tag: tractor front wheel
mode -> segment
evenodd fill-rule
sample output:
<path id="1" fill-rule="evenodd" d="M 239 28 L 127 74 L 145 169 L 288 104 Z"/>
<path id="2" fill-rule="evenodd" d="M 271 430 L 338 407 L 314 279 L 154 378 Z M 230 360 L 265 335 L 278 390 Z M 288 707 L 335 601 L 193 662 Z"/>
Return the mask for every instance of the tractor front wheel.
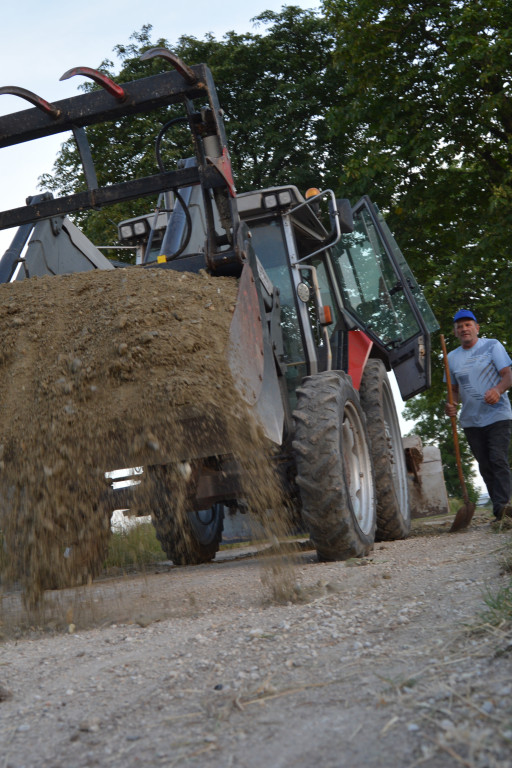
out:
<path id="1" fill-rule="evenodd" d="M 297 483 L 300 489 L 303 517 L 320 560 L 339 560 L 366 555 L 374 542 L 376 522 L 376 500 L 374 475 L 365 422 L 365 417 L 350 377 L 340 371 L 330 371 L 307 377 L 297 390 L 297 407 L 294 412 L 295 426 L 294 448 L 297 468 Z"/>

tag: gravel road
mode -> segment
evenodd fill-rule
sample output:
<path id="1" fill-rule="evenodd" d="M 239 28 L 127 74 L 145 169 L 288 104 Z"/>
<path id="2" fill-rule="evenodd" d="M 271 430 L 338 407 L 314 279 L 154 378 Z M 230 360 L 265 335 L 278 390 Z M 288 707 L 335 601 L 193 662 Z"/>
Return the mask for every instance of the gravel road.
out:
<path id="1" fill-rule="evenodd" d="M 446 526 L 420 524 L 408 540 L 378 544 L 367 559 L 322 565 L 308 549 L 297 553 L 293 567 L 296 601 L 280 605 L 272 602 L 268 585 L 276 562 L 271 558 L 227 555 L 210 565 L 178 569 L 163 563 L 155 572 L 99 581 L 87 588 L 49 593 L 43 613 L 27 628 L 16 593 L 2 595 L 3 642 L 0 646 L 0 768 L 114 766 L 183 766 L 257 768 L 360 768 L 467 766 L 497 768 L 512 766 L 512 634 L 510 628 L 482 629 L 483 596 L 511 581 L 500 565 L 511 531 L 493 532 L 482 515 L 467 532 L 448 534 Z"/>

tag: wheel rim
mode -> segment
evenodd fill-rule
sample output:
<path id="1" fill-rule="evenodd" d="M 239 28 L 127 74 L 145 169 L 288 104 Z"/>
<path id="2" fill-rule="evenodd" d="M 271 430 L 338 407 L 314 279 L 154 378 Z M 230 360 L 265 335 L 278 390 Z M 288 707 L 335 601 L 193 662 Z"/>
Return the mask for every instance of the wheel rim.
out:
<path id="1" fill-rule="evenodd" d="M 402 442 L 401 433 L 397 417 L 391 390 L 389 386 L 384 386 L 382 394 L 383 409 L 383 413 L 389 456 L 389 461 L 391 468 L 392 479 L 399 505 L 400 512 L 404 518 L 408 517 L 408 502 L 407 473 L 405 463 L 405 457 Z"/>
<path id="2" fill-rule="evenodd" d="M 212 507 L 195 512 L 196 522 L 203 526 L 209 526 L 213 521 L 215 514 L 215 509 L 212 505 Z"/>
<path id="3" fill-rule="evenodd" d="M 218 535 L 219 519 L 224 513 L 224 505 L 217 503 L 208 508 L 198 511 L 193 511 L 189 512 L 189 520 L 199 543 L 207 547 Z"/>
<path id="4" fill-rule="evenodd" d="M 364 534 L 370 534 L 374 521 L 374 486 L 371 459 L 363 425 L 358 412 L 354 404 L 348 401 L 345 405 L 342 429 L 342 452 L 347 486 L 353 513 L 359 527 Z"/>

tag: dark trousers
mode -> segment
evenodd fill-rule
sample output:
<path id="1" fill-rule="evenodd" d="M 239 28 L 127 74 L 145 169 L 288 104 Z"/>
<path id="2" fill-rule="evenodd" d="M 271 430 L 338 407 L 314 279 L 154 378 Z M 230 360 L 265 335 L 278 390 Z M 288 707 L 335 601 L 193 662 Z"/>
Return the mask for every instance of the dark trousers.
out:
<path id="1" fill-rule="evenodd" d="M 480 473 L 484 481 L 493 505 L 493 515 L 500 516 L 502 506 L 509 503 L 511 491 L 511 475 L 508 456 L 511 433 L 511 420 L 502 420 L 484 427 L 468 427 L 463 429 L 471 450 L 478 464 Z"/>

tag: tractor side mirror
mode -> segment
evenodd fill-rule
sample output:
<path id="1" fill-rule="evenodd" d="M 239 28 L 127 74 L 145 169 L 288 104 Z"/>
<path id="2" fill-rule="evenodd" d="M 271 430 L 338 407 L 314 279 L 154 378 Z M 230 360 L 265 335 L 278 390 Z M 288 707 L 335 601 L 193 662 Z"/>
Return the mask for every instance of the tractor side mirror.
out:
<path id="1" fill-rule="evenodd" d="M 336 204 L 339 217 L 339 222 L 341 233 L 345 235 L 354 231 L 354 224 L 352 208 L 349 199 L 337 199 Z"/>

